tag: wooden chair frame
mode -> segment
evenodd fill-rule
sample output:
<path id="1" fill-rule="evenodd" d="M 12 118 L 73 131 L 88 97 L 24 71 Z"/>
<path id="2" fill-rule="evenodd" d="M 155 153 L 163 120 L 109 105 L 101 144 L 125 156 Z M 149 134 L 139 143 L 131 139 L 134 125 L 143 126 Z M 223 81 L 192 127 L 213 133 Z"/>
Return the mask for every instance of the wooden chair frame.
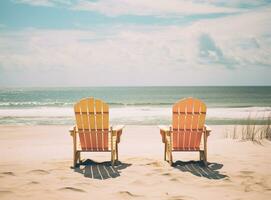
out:
<path id="1" fill-rule="evenodd" d="M 159 126 L 161 135 L 162 135 L 164 146 L 164 160 L 168 162 L 171 166 L 173 163 L 173 157 L 172 152 L 176 152 L 178 151 L 174 151 L 172 147 L 173 146 L 172 142 L 173 144 L 172 133 L 173 135 L 172 127 L 170 126 Z M 207 125 L 204 125 L 203 138 L 203 149 L 201 149 L 197 152 L 199 152 L 199 159 L 203 161 L 206 166 L 207 164 L 207 138 L 210 134 L 211 130 Z"/>
<path id="2" fill-rule="evenodd" d="M 204 124 L 205 120 L 206 110 L 206 105 L 201 101 L 197 99 L 191 98 L 187 98 L 176 102 L 173 106 L 173 111 L 172 126 L 159 126 L 160 130 L 160 133 L 162 137 L 162 142 L 165 144 L 164 149 L 164 160 L 169 162 L 171 166 L 173 163 L 173 157 L 172 152 L 183 151 L 199 151 L 199 158 L 203 161 L 206 166 L 207 164 L 207 138 L 212 130 L 208 126 Z M 191 145 L 189 140 L 188 146 L 185 146 L 185 140 L 186 130 L 190 135 L 194 132 L 201 134 L 201 139 L 194 139 L 193 145 Z M 179 137 L 182 137 L 183 145 L 179 146 L 180 144 L 176 142 L 180 141 Z M 175 148 L 173 145 L 173 132 L 175 132 L 175 142 Z M 196 121 L 192 123 L 191 119 L 195 119 Z M 179 134 L 182 132 L 185 134 L 181 136 Z M 173 129 L 173 125 L 175 126 L 175 129 Z M 195 134 L 192 138 L 195 138 Z M 177 136 L 178 140 L 176 140 Z M 188 128 L 185 127 L 188 126 Z"/>
<path id="3" fill-rule="evenodd" d="M 113 167 L 117 159 L 118 161 L 118 146 L 124 125 L 113 126 L 109 126 L 109 107 L 106 103 L 101 100 L 91 97 L 82 99 L 74 105 L 74 109 L 76 121 L 76 126 L 73 126 L 69 131 L 73 139 L 73 166 L 75 167 L 81 163 L 81 152 L 111 152 L 111 161 Z"/>
<path id="4" fill-rule="evenodd" d="M 120 136 L 124 127 L 123 125 L 118 125 L 120 126 L 111 126 L 110 129 L 111 137 L 110 135 L 111 143 L 111 149 L 107 151 L 100 151 L 103 152 L 111 152 L 111 163 L 113 167 L 116 161 L 118 161 L 118 144 L 120 141 Z M 73 167 L 75 167 L 79 164 L 82 163 L 81 156 L 81 152 L 97 152 L 99 151 L 83 150 L 80 147 L 80 143 L 78 140 L 78 131 L 75 125 L 69 131 L 73 139 Z"/>

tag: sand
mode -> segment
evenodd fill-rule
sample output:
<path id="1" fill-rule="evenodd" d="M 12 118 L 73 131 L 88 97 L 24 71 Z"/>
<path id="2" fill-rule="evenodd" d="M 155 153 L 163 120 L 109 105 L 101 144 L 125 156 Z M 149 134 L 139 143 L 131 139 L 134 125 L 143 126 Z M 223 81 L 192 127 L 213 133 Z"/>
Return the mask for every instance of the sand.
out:
<path id="1" fill-rule="evenodd" d="M 208 167 L 204 167 L 198 160 L 198 153 L 174 153 L 173 157 L 176 164 L 173 168 L 163 161 L 163 147 L 158 127 L 154 126 L 127 126 L 124 130 L 119 148 L 120 164 L 113 169 L 110 165 L 110 153 L 91 153 L 83 154 L 83 158 L 87 159 L 80 168 L 72 169 L 72 139 L 69 135 L 67 126 L 0 126 L 0 199 L 40 199 L 128 199 L 163 199 L 168 200 L 189 199 L 271 199 L 271 155 L 271 142 L 264 140 L 260 143 L 254 143 L 247 141 L 234 140 L 225 138 L 225 133 L 231 130 L 232 126 L 212 126 L 213 131 L 208 140 Z"/>

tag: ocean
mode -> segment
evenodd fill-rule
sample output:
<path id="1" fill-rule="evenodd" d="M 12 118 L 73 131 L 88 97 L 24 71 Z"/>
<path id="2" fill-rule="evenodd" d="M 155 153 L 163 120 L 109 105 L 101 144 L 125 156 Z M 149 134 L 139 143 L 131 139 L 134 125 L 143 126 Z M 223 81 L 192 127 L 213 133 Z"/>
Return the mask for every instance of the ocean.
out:
<path id="1" fill-rule="evenodd" d="M 267 118 L 271 116 L 271 86 L 221 87 L 179 87 L 101 87 L 47 88 L 0 88 L 0 125 L 70 125 L 74 124 L 73 104 L 82 98 L 87 97 L 95 97 L 103 100 L 110 105 L 110 120 L 111 124 L 141 125 L 148 125 L 169 124 L 171 121 L 171 109 L 173 104 L 180 99 L 187 97 L 192 97 L 199 98 L 207 104 L 207 123 L 211 125 L 234 124 L 246 124 L 249 117 L 259 123 L 264 122 Z"/>

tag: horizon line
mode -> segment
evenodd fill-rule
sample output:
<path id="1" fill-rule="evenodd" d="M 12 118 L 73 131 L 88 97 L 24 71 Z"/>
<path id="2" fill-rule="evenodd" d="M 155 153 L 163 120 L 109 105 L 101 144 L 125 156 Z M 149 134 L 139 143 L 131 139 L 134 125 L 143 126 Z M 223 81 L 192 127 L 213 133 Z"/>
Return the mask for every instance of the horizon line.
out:
<path id="1" fill-rule="evenodd" d="M 12 88 L 10 89 L 23 88 L 110 88 L 117 87 L 121 88 L 136 87 L 140 88 L 149 87 L 271 87 L 271 85 L 129 85 L 125 86 L 117 85 L 107 85 L 103 86 L 0 86 L 0 89 L 7 89 Z"/>

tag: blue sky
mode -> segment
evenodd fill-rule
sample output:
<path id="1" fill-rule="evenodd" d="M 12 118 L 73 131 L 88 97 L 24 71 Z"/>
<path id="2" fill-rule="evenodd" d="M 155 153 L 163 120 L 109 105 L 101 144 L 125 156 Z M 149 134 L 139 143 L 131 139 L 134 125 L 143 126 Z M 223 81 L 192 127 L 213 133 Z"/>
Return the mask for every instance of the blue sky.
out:
<path id="1" fill-rule="evenodd" d="M 271 1 L 263 0 L 256 1 L 252 0 L 197 0 L 192 1 L 180 0 L 74 0 L 2 0 L 0 4 L 0 86 L 4 87 L 11 86 L 106 86 L 110 85 L 119 86 L 144 85 L 271 85 Z"/>

